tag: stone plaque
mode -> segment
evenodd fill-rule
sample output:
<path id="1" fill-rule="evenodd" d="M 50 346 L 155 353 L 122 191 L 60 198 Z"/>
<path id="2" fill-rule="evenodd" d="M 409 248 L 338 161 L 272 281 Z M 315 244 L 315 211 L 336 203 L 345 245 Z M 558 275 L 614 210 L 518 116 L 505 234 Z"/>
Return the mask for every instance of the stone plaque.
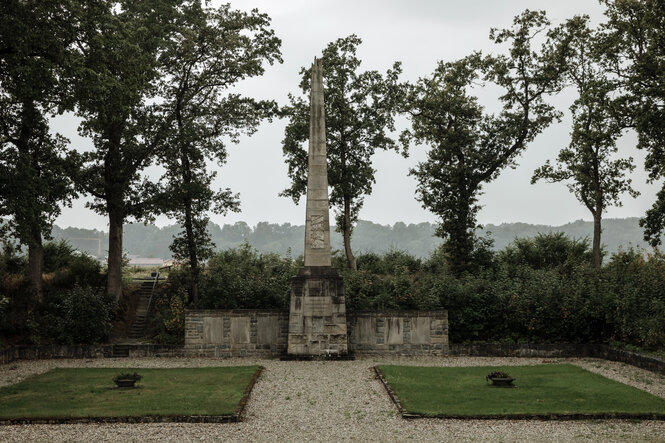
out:
<path id="1" fill-rule="evenodd" d="M 261 316 L 257 318 L 257 344 L 273 344 L 277 343 L 280 335 L 279 320 L 277 316 L 263 317 Z"/>
<path id="2" fill-rule="evenodd" d="M 386 343 L 390 345 L 403 344 L 403 318 L 397 318 L 394 317 L 386 319 L 385 323 L 386 329 Z"/>
<path id="3" fill-rule="evenodd" d="M 310 236 L 310 244 L 312 249 L 321 249 L 325 247 L 325 232 L 324 215 L 311 215 L 311 222 L 309 234 Z"/>
<path id="4" fill-rule="evenodd" d="M 411 344 L 430 344 L 430 317 L 417 317 L 411 319 Z"/>
<path id="5" fill-rule="evenodd" d="M 237 344 L 250 343 L 250 317 L 235 317 L 231 319 L 231 343 Z"/>
<path id="6" fill-rule="evenodd" d="M 353 330 L 354 338 L 355 343 L 360 344 L 376 344 L 376 317 L 357 317 L 355 326 Z"/>
<path id="7" fill-rule="evenodd" d="M 304 315 L 315 317 L 332 317 L 332 302 L 330 297 L 303 297 L 303 311 Z"/>
<path id="8" fill-rule="evenodd" d="M 223 318 L 211 317 L 204 317 L 203 322 L 203 344 L 223 344 Z"/>

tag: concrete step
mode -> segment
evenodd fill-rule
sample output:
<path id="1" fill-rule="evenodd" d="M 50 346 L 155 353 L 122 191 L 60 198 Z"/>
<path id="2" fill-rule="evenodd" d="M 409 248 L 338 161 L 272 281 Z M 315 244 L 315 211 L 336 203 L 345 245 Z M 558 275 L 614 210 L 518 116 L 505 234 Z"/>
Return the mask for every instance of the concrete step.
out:
<path id="1" fill-rule="evenodd" d="M 113 350 L 113 357 L 128 357 L 129 355 L 129 346 L 125 345 L 114 345 Z"/>

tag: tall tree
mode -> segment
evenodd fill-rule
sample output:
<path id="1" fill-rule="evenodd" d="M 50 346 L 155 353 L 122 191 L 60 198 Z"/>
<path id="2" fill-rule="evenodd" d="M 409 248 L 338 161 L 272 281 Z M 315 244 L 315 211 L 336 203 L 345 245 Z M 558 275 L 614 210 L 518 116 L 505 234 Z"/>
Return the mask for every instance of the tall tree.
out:
<path id="1" fill-rule="evenodd" d="M 0 126 L 0 216 L 9 218 L 4 228 L 9 228 L 15 238 L 28 247 L 28 272 L 31 298 L 42 301 L 43 238 L 49 239 L 55 218 L 60 214 L 60 205 L 69 203 L 75 194 L 72 177 L 78 165 L 78 157 L 67 149 L 68 142 L 64 137 L 50 132 L 47 115 L 71 108 L 72 103 L 67 101 L 68 88 L 63 81 L 66 65 L 72 61 L 67 47 L 75 38 L 75 30 L 69 19 L 73 11 L 73 3 L 60 1 L 7 0 L 0 3 Z"/>
<path id="2" fill-rule="evenodd" d="M 441 218 L 436 234 L 445 239 L 445 247 L 453 272 L 459 274 L 471 269 L 474 247 L 479 242 L 474 233 L 477 226 L 476 215 L 480 208 L 478 200 L 483 184 L 494 180 L 506 166 L 515 166 L 517 157 L 535 137 L 560 115 L 553 107 L 545 102 L 545 96 L 560 90 L 564 56 L 547 40 L 539 52 L 533 49 L 535 36 L 548 27 L 549 23 L 544 12 L 526 11 L 515 18 L 512 29 L 491 30 L 490 37 L 496 43 L 510 43 L 508 54 L 484 58 L 478 53 L 452 63 L 440 63 L 431 77 L 421 79 L 409 88 L 406 107 L 413 127 L 402 134 L 402 143 L 406 146 L 413 142 L 431 145 L 427 160 L 418 164 L 410 173 L 418 179 L 417 199 L 428 209 Z M 489 81 L 506 90 L 500 98 L 502 109 L 498 115 L 487 114 L 474 96 L 470 95 L 471 88 L 481 80 Z"/>
<path id="3" fill-rule="evenodd" d="M 282 62 L 279 48 L 281 43 L 270 27 L 270 17 L 255 10 L 248 13 L 231 9 L 228 4 L 216 9 L 202 9 L 200 2 L 196 1 L 183 9 L 182 25 L 160 59 L 163 69 L 160 94 L 165 100 L 162 106 L 163 114 L 168 121 L 173 116 L 174 124 L 160 151 L 161 164 L 165 165 L 163 211 L 176 219 L 183 229 L 175 238 L 170 248 L 175 258 L 187 264 L 190 271 L 190 295 L 194 306 L 198 305 L 198 285 L 201 261 L 211 257 L 213 245 L 207 229 L 210 211 L 220 214 L 238 210 L 239 202 L 229 189 L 214 191 L 211 184 L 217 173 L 207 171 L 206 161 L 214 159 L 220 167 L 226 162 L 227 154 L 224 138 L 236 143 L 241 133 L 254 133 L 262 119 L 274 115 L 277 107 L 274 102 L 263 101 L 228 93 L 229 88 L 246 78 L 263 75 L 265 63 Z"/>
<path id="4" fill-rule="evenodd" d="M 348 268 L 356 270 L 356 262 L 351 247 L 352 232 L 365 197 L 371 193 L 376 171 L 372 166 L 371 159 L 377 150 L 398 150 L 398 145 L 388 134 L 394 130 L 394 118 L 401 96 L 401 86 L 397 81 L 402 68 L 398 62 L 383 75 L 376 71 L 358 72 L 362 61 L 356 57 L 357 47 L 363 42 L 355 34 L 330 43 L 323 51 L 322 57 L 325 105 L 325 115 L 329 186 L 331 187 L 330 204 L 335 210 L 337 230 L 342 233 Z M 302 97 L 289 96 L 291 104 L 282 111 L 289 119 L 283 141 L 283 150 L 288 166 L 288 174 L 292 182 L 290 187 L 279 195 L 290 197 L 297 203 L 306 192 L 306 178 L 308 153 L 306 143 L 309 137 L 309 110 L 310 72 L 308 67 L 300 70 Z"/>
<path id="5" fill-rule="evenodd" d="M 604 25 L 605 35 L 605 51 L 612 62 L 610 67 L 618 77 L 624 93 L 622 97 L 627 113 L 634 119 L 630 125 L 635 127 L 638 135 L 638 148 L 646 150 L 645 167 L 649 174 L 650 181 L 654 182 L 665 177 L 665 74 L 665 3 L 661 0 L 600 0 L 607 5 L 606 15 L 609 21 Z M 665 184 L 663 184 L 654 203 L 640 223 L 644 230 L 645 239 L 655 246 L 659 245 L 665 228 Z"/>
<path id="6" fill-rule="evenodd" d="M 127 0 L 101 0 L 90 4 L 81 26 L 83 33 L 77 44 L 82 62 L 78 67 L 76 87 L 77 113 L 83 120 L 79 132 L 93 139 L 94 151 L 89 154 L 85 175 L 85 191 L 93 196 L 94 200 L 89 206 L 96 211 L 109 217 L 108 275 L 107 293 L 118 301 L 122 293 L 122 246 L 123 224 L 128 217 L 149 218 L 154 212 L 153 197 L 157 192 L 156 187 L 142 176 L 141 172 L 154 161 L 156 151 L 172 121 L 155 117 L 159 108 L 156 98 L 159 63 L 158 59 L 174 29 L 180 0 L 149 0 L 138 2 Z"/>
<path id="7" fill-rule="evenodd" d="M 533 173 L 532 184 L 541 179 L 551 182 L 567 181 L 569 189 L 591 213 L 594 221 L 593 240 L 593 265 L 597 270 L 601 265 L 601 227 L 602 215 L 608 206 L 621 206 L 620 195 L 626 192 L 633 196 L 639 195 L 631 186 L 631 180 L 625 176 L 635 169 L 631 158 L 615 158 L 617 151 L 616 141 L 622 134 L 625 124 L 613 95 L 616 89 L 610 73 L 604 67 L 599 50 L 597 37 L 588 25 L 588 17 L 577 16 L 555 31 L 569 52 L 565 77 L 577 90 L 578 97 L 571 106 L 573 124 L 570 145 L 559 152 L 556 168 L 548 162 Z"/>

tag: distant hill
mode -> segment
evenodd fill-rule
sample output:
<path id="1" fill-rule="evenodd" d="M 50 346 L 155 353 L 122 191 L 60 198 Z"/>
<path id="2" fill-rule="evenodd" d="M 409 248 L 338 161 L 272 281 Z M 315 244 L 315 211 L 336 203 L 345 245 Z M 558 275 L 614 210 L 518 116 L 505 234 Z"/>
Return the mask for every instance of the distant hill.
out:
<path id="1" fill-rule="evenodd" d="M 385 252 L 391 249 L 403 250 L 418 257 L 427 257 L 442 241 L 434 235 L 435 225 L 430 223 L 408 224 L 398 222 L 391 226 L 360 220 L 354 231 L 352 245 L 354 252 Z M 232 225 L 226 224 L 222 226 L 213 223 L 209 225 L 211 236 L 218 249 L 237 247 L 246 241 L 261 252 L 275 252 L 283 255 L 290 254 L 295 257 L 303 253 L 304 225 L 259 223 L 253 228 L 241 221 Z M 124 247 L 128 254 L 151 258 L 153 257 L 166 259 L 171 257 L 169 246 L 173 237 L 180 229 L 175 225 L 160 228 L 154 225 L 128 224 L 124 230 Z M 494 240 L 494 249 L 501 250 L 518 237 L 532 237 L 539 233 L 562 232 L 573 238 L 592 237 L 593 223 L 580 220 L 560 226 L 534 225 L 523 223 L 506 223 L 499 225 L 485 225 L 478 235 L 489 233 Z M 622 219 L 608 219 L 603 221 L 603 243 L 610 254 L 622 248 L 634 247 L 647 248 L 637 217 Z M 60 228 L 56 226 L 53 231 L 54 238 L 67 240 L 76 248 L 96 256 L 105 257 L 108 246 L 108 232 L 78 228 Z M 343 251 L 342 237 L 331 228 L 331 248 Z"/>

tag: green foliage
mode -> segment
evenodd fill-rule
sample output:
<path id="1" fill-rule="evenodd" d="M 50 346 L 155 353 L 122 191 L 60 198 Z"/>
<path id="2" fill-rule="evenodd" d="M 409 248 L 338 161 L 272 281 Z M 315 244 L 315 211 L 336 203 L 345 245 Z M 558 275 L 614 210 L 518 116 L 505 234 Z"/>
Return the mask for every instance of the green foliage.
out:
<path id="1" fill-rule="evenodd" d="M 239 248 L 222 251 L 214 255 L 207 263 L 201 274 L 200 287 L 200 309 L 259 309 L 288 308 L 290 292 L 290 280 L 297 272 L 298 267 L 302 265 L 302 261 L 285 258 L 273 253 L 260 253 L 245 244 Z M 173 307 L 174 302 L 178 310 L 188 305 L 187 291 L 189 274 L 188 270 L 172 270 L 169 274 L 168 283 L 160 292 L 158 304 L 163 307 L 159 322 L 169 324 L 178 315 Z M 160 325 L 158 331 L 164 330 Z"/>
<path id="2" fill-rule="evenodd" d="M 110 330 L 110 321 L 115 305 L 102 296 L 104 279 L 99 262 L 94 258 L 76 251 L 65 241 L 44 243 L 44 272 L 43 279 L 44 301 L 39 304 L 32 303 L 24 296 L 28 283 L 25 277 L 27 270 L 27 263 L 25 255 L 19 255 L 14 248 L 7 247 L 0 256 L 0 299 L 5 298 L 4 315 L 0 315 L 0 333 L 8 338 L 21 337 L 34 343 L 89 343 L 102 341 L 107 337 Z"/>
<path id="3" fill-rule="evenodd" d="M 276 111 L 276 103 L 268 101 L 260 101 L 227 92 L 241 80 L 262 75 L 264 71 L 263 63 L 281 62 L 279 47 L 281 42 L 269 27 L 270 17 L 255 10 L 248 13 L 231 9 L 229 4 L 213 9 L 203 9 L 199 1 L 194 1 L 182 10 L 181 23 L 169 45 L 160 57 L 162 77 L 160 84 L 161 95 L 164 100 L 161 109 L 165 123 L 172 119 L 176 122 L 165 138 L 159 154 L 166 171 L 162 179 L 164 188 L 163 195 L 158 204 L 160 210 L 176 220 L 184 229 L 174 238 L 170 248 L 175 259 L 190 266 L 190 294 L 195 307 L 198 302 L 199 263 L 208 259 L 212 254 L 214 245 L 207 230 L 210 211 L 219 214 L 239 210 L 238 196 L 232 194 L 230 189 L 215 191 L 211 187 L 217 171 L 209 172 L 206 163 L 215 160 L 219 167 L 226 162 L 227 153 L 224 138 L 237 143 L 241 133 L 253 134 L 264 118 L 271 117 Z"/>
<path id="4" fill-rule="evenodd" d="M 104 283 L 104 276 L 101 265 L 97 260 L 84 253 L 75 250 L 68 242 L 62 240 L 58 242 L 49 242 L 44 245 L 44 273 L 54 273 L 53 280 L 49 286 L 52 287 L 69 288 L 75 285 L 86 287 L 102 287 Z"/>
<path id="5" fill-rule="evenodd" d="M 330 43 L 323 51 L 322 56 L 325 106 L 328 183 L 331 188 L 330 204 L 335 210 L 337 230 L 343 234 L 348 266 L 352 268 L 356 267 L 350 244 L 351 234 L 366 195 L 371 195 L 375 171 L 372 167 L 371 158 L 377 150 L 398 150 L 398 146 L 388 133 L 394 130 L 394 117 L 403 92 L 397 80 L 402 68 L 397 61 L 383 76 L 377 71 L 358 72 L 362 61 L 356 56 L 357 48 L 363 41 L 354 34 Z M 300 85 L 304 97 L 295 97 L 289 94 L 290 104 L 281 111 L 289 120 L 285 130 L 283 145 L 291 186 L 279 195 L 292 198 L 296 204 L 306 192 L 306 179 L 308 151 L 306 144 L 309 138 L 309 98 L 311 70 L 303 67 L 300 72 L 302 79 Z"/>
<path id="6" fill-rule="evenodd" d="M 13 245 L 9 243 L 3 242 L 0 252 L 0 277 L 4 277 L 9 275 L 22 274 L 27 267 L 27 256 L 19 254 L 17 248 Z"/>
<path id="7" fill-rule="evenodd" d="M 665 78 L 662 74 L 665 70 L 665 26 L 662 21 L 665 16 L 665 3 L 659 0 L 601 0 L 607 7 L 606 12 L 607 22 L 603 27 L 604 32 L 603 49 L 610 61 L 609 65 L 616 76 L 617 94 L 623 104 L 623 114 L 631 118 L 628 124 L 636 129 L 638 136 L 638 148 L 646 149 L 645 168 L 649 173 L 650 180 L 657 181 L 662 179 L 665 174 Z M 665 185 L 657 194 L 656 200 L 641 221 L 646 239 L 654 246 L 660 245 L 665 227 Z"/>
<path id="8" fill-rule="evenodd" d="M 413 142 L 430 146 L 427 159 L 409 172 L 417 178 L 417 200 L 441 219 L 436 234 L 445 239 L 444 247 L 451 264 L 451 270 L 458 275 L 472 270 L 474 264 L 473 255 L 477 225 L 478 199 L 484 184 L 496 179 L 504 168 L 515 166 L 517 157 L 536 136 L 561 114 L 545 101 L 545 96 L 559 91 L 563 86 L 561 75 L 564 66 L 561 51 L 548 38 L 539 51 L 534 49 L 534 36 L 548 27 L 549 23 L 543 12 L 527 11 L 515 18 L 512 29 L 492 30 L 489 37 L 497 44 L 506 43 L 510 45 L 508 55 L 483 57 L 476 53 L 455 62 L 440 62 L 431 77 L 421 79 L 414 85 L 409 86 L 406 108 L 412 128 L 403 132 L 400 138 L 405 147 Z M 471 92 L 473 86 L 483 80 L 491 82 L 506 91 L 499 99 L 503 110 L 497 115 L 486 113 Z"/>
<path id="9" fill-rule="evenodd" d="M 185 312 L 189 297 L 186 289 L 171 281 L 171 276 L 177 277 L 177 273 L 172 272 L 169 276 L 169 280 L 166 286 L 158 290 L 154 298 L 154 313 L 151 319 L 151 327 L 154 339 L 159 343 L 168 344 L 183 344 L 185 331 L 184 328 L 185 316 Z"/>
<path id="10" fill-rule="evenodd" d="M 345 282 L 346 304 L 348 311 L 370 311 L 390 309 L 432 309 L 440 305 L 438 300 L 433 300 L 421 290 L 421 280 L 425 277 L 421 269 L 423 265 L 420 260 L 403 251 L 393 250 L 383 255 L 371 253 L 361 254 L 357 256 L 358 270 L 354 273 L 338 260 L 334 261 Z"/>
<path id="11" fill-rule="evenodd" d="M 159 56 L 165 49 L 171 38 L 175 38 L 174 27 L 178 20 L 182 0 L 149 0 L 138 2 L 113 0 L 93 3 L 82 8 L 76 44 L 76 62 L 71 73 L 77 114 L 82 120 L 79 130 L 82 136 L 93 138 L 94 149 L 85 155 L 85 167 L 80 176 L 81 187 L 94 198 L 87 206 L 109 217 L 108 278 L 107 291 L 118 301 L 122 292 L 122 229 L 126 218 L 149 219 L 155 215 L 155 198 L 159 194 L 156 185 L 142 175 L 142 171 L 157 160 L 157 152 L 173 123 L 173 116 L 161 119 L 158 81 L 161 77 Z"/>
<path id="12" fill-rule="evenodd" d="M 207 309 L 266 308 L 288 308 L 290 292 L 290 279 L 298 272 L 293 261 L 272 253 L 259 253 L 246 244 L 239 248 L 220 252 L 209 260 L 201 282 L 201 307 Z"/>
<path id="13" fill-rule="evenodd" d="M 63 205 L 68 205 L 76 194 L 74 179 L 80 164 L 80 156 L 66 147 L 69 141 L 60 135 L 51 133 L 47 116 L 62 112 L 73 107 L 68 95 L 69 90 L 64 72 L 71 61 L 68 47 L 72 42 L 75 24 L 68 18 L 75 3 L 68 1 L 29 1 L 7 0 L 0 5 L 0 15 L 3 25 L 0 29 L 0 215 L 3 219 L 3 229 L 8 229 L 14 238 L 30 249 L 29 259 L 30 297 L 41 302 L 41 251 L 43 238 L 50 238 L 52 226 Z"/>
<path id="14" fill-rule="evenodd" d="M 48 295 L 46 303 L 38 313 L 38 329 L 42 342 L 49 342 L 66 344 L 93 343 L 103 342 L 108 339 L 111 327 L 110 321 L 115 304 L 104 292 L 101 288 L 97 289 L 75 285 L 72 289 L 55 291 Z"/>
<path id="15" fill-rule="evenodd" d="M 571 239 L 559 232 L 545 234 L 539 234 L 534 237 L 517 239 L 497 255 L 499 261 L 510 266 L 526 265 L 532 269 L 555 268 L 565 264 L 574 267 L 590 262 L 591 255 L 589 249 L 589 239 Z"/>
<path id="16" fill-rule="evenodd" d="M 599 268 L 601 264 L 601 220 L 603 212 L 610 206 L 621 206 L 620 194 L 627 193 L 634 197 L 640 194 L 631 187 L 631 179 L 625 177 L 635 169 L 631 157 L 616 159 L 615 155 L 618 151 L 616 143 L 626 125 L 618 109 L 618 100 L 613 97 L 616 87 L 600 51 L 597 33 L 588 27 L 588 17 L 577 16 L 553 31 L 557 43 L 567 55 L 565 78 L 577 89 L 578 96 L 571 107 L 573 122 L 570 145 L 559 152 L 556 168 L 548 161 L 533 173 L 532 184 L 541 179 L 551 182 L 567 181 L 568 188 L 591 213 L 594 219 L 593 261 L 594 267 Z"/>
<path id="17" fill-rule="evenodd" d="M 612 340 L 631 344 L 649 349 L 662 349 L 665 345 L 665 267 L 665 256 L 660 251 L 648 256 L 643 251 L 629 250 L 613 256 L 605 268 L 604 290 L 610 291 L 613 298 L 613 309 L 610 313 L 615 329 Z"/>

